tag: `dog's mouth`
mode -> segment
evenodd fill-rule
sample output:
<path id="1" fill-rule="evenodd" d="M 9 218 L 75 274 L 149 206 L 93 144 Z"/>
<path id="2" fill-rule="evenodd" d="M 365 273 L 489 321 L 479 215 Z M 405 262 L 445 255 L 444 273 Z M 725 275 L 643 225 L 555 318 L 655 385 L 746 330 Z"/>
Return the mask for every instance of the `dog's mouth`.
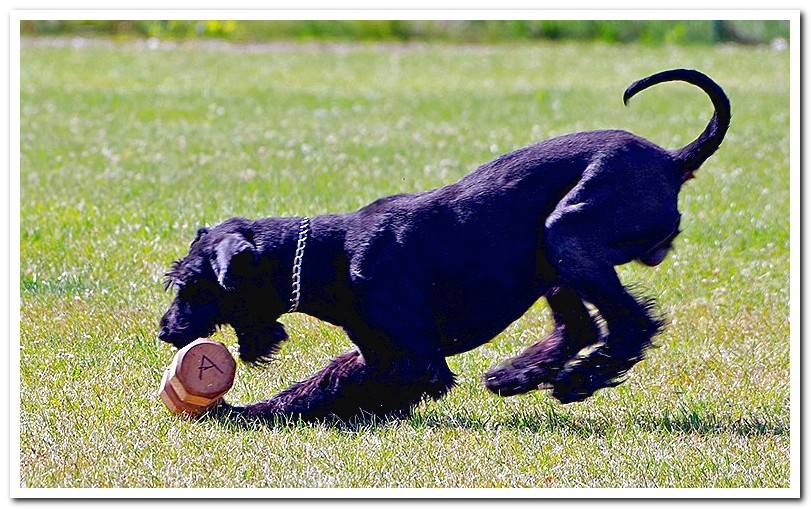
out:
<path id="1" fill-rule="evenodd" d="M 216 330 L 215 327 L 207 331 L 192 331 L 188 329 L 176 330 L 161 328 L 158 334 L 158 338 L 162 341 L 170 344 L 179 349 L 184 347 L 198 338 L 206 338 L 214 334 Z"/>

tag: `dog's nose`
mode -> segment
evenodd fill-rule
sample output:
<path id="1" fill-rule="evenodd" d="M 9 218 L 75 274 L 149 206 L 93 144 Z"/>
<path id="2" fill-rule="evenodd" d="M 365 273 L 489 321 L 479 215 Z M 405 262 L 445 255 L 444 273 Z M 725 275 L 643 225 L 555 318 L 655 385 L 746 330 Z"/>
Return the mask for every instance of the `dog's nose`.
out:
<path id="1" fill-rule="evenodd" d="M 161 328 L 158 333 L 158 337 L 161 341 L 165 341 L 165 342 L 169 341 L 170 334 L 168 330 Z"/>

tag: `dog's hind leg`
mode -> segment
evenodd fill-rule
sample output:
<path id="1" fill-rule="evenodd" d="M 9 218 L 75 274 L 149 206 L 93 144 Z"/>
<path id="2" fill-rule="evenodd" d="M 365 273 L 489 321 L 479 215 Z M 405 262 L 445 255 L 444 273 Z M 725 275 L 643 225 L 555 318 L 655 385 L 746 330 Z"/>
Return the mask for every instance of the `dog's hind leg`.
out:
<path id="1" fill-rule="evenodd" d="M 589 251 L 569 245 L 568 257 L 558 257 L 558 271 L 562 279 L 577 289 L 579 294 L 598 309 L 608 331 L 597 348 L 582 356 L 578 356 L 563 367 L 553 383 L 553 396 L 563 403 L 582 401 L 601 388 L 616 386 L 624 380 L 624 376 L 631 367 L 641 360 L 652 339 L 663 328 L 663 321 L 651 313 L 652 302 L 638 300 L 623 287 L 613 267 L 582 255 Z"/>
<path id="2" fill-rule="evenodd" d="M 490 370 L 484 376 L 484 382 L 487 389 L 501 396 L 511 396 L 528 392 L 549 384 L 554 380 L 565 363 L 583 348 L 596 342 L 599 337 L 599 329 L 576 291 L 570 287 L 558 287 L 551 288 L 546 297 L 556 324 L 555 329 L 544 339 L 527 348 L 519 355 L 506 360 Z"/>
<path id="3" fill-rule="evenodd" d="M 617 386 L 624 381 L 626 373 L 637 363 L 643 359 L 645 350 L 650 346 L 653 337 L 661 331 L 664 322 L 650 313 L 653 301 L 640 301 L 624 290 L 612 270 L 613 279 L 607 274 L 605 281 L 611 282 L 614 292 L 594 293 L 591 298 L 607 325 L 608 333 L 599 346 L 587 353 L 577 357 L 565 365 L 553 383 L 553 396 L 563 403 L 582 401 L 601 388 Z"/>
<path id="4" fill-rule="evenodd" d="M 617 386 L 631 367 L 641 360 L 652 339 L 662 328 L 663 322 L 653 314 L 651 301 L 639 300 L 623 287 L 614 267 L 633 261 L 667 237 L 679 220 L 677 205 L 677 183 L 668 179 L 670 162 L 637 147 L 630 146 L 591 164 L 584 177 L 559 203 L 545 221 L 544 250 L 558 281 L 573 288 L 580 297 L 596 307 L 607 330 L 600 346 L 566 364 L 553 383 L 553 396 L 564 403 L 584 400 L 600 388 Z"/>
<path id="5" fill-rule="evenodd" d="M 234 412 L 248 417 L 269 418 L 281 416 L 311 420 L 333 417 L 345 420 L 358 416 L 368 415 L 401 417 L 407 415 L 423 399 L 427 397 L 438 399 L 453 386 L 453 375 L 442 357 L 429 360 L 407 356 L 392 360 L 383 365 L 375 363 L 369 364 L 359 350 L 353 349 L 340 355 L 319 372 L 307 379 L 294 385 L 270 399 L 244 407 L 230 407 Z"/>

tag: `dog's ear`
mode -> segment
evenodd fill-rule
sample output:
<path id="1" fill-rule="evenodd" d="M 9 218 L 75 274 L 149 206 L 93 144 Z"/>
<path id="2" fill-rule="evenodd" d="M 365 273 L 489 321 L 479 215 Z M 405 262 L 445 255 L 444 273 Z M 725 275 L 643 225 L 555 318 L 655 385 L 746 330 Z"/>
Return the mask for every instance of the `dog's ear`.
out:
<path id="1" fill-rule="evenodd" d="M 223 236 L 217 243 L 211 257 L 211 266 L 221 286 L 226 289 L 232 289 L 238 277 L 246 275 L 254 263 L 256 254 L 256 247 L 240 235 L 231 233 Z"/>
<path id="2" fill-rule="evenodd" d="M 209 229 L 205 227 L 200 227 L 197 231 L 196 235 L 193 241 L 191 242 L 190 247 L 192 246 L 200 240 L 202 236 L 203 236 L 209 232 Z"/>

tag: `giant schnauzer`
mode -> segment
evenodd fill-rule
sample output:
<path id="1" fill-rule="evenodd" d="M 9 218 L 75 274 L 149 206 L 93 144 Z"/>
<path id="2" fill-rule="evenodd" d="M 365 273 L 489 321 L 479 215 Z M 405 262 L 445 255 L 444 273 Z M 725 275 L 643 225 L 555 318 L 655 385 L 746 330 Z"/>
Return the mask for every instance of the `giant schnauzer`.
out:
<path id="1" fill-rule="evenodd" d="M 331 361 L 322 371 L 267 400 L 229 410 L 252 417 L 349 418 L 360 414 L 405 415 L 423 398 L 440 398 L 455 384 L 445 358 L 477 347 L 492 339 L 545 295 L 557 325 L 548 337 L 489 371 L 484 377 L 486 388 L 505 397 L 547 387 L 561 403 L 582 401 L 599 389 L 619 384 L 664 325 L 646 300 L 636 298 L 623 287 L 613 267 L 636 260 L 653 267 L 663 261 L 680 230 L 677 197 L 682 186 L 719 147 L 731 122 L 730 103 L 722 89 L 707 76 L 694 70 L 678 69 L 660 72 L 631 84 L 624 93 L 624 101 L 653 85 L 678 79 L 701 88 L 714 104 L 714 116 L 699 137 L 681 149 L 667 150 L 629 132 L 614 130 L 580 132 L 546 140 L 499 157 L 452 184 L 425 192 L 385 197 L 349 214 L 257 219 L 232 218 L 210 229 L 200 228 L 186 257 L 172 265 L 166 283 L 177 288 L 177 295 L 160 323 L 159 338 L 178 347 L 212 334 L 219 325 L 230 324 L 237 334 L 241 360 L 254 363 L 267 362 L 287 335 L 278 318 L 286 312 L 300 311 L 343 328 L 356 347 Z M 597 308 L 593 317 L 584 302 Z"/>

